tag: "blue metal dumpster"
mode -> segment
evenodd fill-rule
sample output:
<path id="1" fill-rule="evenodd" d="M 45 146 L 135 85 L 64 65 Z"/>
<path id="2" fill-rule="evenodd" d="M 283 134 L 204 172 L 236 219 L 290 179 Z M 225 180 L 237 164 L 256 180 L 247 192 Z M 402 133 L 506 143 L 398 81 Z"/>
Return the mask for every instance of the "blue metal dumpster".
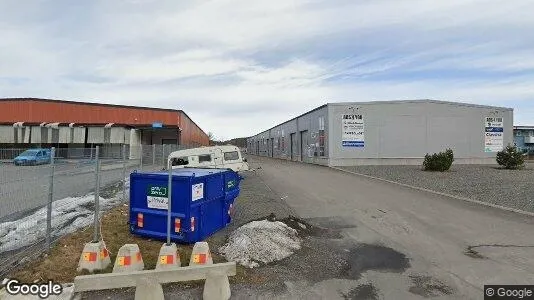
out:
<path id="1" fill-rule="evenodd" d="M 234 200 L 239 195 L 240 189 L 239 185 L 241 178 L 237 173 L 231 170 L 186 168 L 173 170 L 172 189 L 171 224 L 171 240 L 184 243 L 193 243 L 203 240 L 230 223 Z M 140 173 L 135 172 L 130 175 L 130 231 L 137 235 L 158 239 L 165 240 L 167 235 L 168 183 L 168 172 Z"/>

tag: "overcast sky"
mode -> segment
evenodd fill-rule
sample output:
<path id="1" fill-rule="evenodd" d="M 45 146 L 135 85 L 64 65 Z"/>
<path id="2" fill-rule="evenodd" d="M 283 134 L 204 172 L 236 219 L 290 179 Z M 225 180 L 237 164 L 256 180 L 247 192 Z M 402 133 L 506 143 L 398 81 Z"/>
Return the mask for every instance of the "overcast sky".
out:
<path id="1" fill-rule="evenodd" d="M 534 125 L 534 0 L 498 0 L 256 0 L 169 1 L 133 0 L 128 1 L 0 0 L 0 97 L 34 97 L 182 109 L 207 132 L 211 131 L 220 139 L 251 135 L 327 102 L 362 101 L 402 99 L 435 99 L 514 107 L 516 125 Z"/>

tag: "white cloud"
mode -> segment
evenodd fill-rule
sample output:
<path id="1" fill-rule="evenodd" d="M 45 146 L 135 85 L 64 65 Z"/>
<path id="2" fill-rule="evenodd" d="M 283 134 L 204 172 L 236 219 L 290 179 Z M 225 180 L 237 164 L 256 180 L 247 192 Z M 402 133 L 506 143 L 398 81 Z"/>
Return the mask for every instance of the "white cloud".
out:
<path id="1" fill-rule="evenodd" d="M 248 1 L 242 0 L 198 1 L 193 2 L 144 0 L 77 2 L 62 3 L 43 0 L 31 4 L 8 0 L 0 5 L 0 97 L 23 97 L 28 96 L 176 108 L 183 109 L 205 130 L 227 138 L 252 134 L 327 102 L 425 98 L 432 98 L 516 107 L 516 120 L 527 123 L 534 118 L 531 83 L 534 79 L 534 37 L 528 33 L 534 29 L 534 20 L 529 14 L 534 8 L 534 1 L 460 0 L 436 1 L 418 0 L 334 1 L 304 0 Z"/>
<path id="2" fill-rule="evenodd" d="M 211 76 L 225 74 L 234 72 L 247 65 L 247 61 L 241 61 L 236 59 L 211 56 L 208 51 L 198 50 L 200 51 L 187 51 L 166 57 L 135 61 L 131 58 L 121 59 L 111 62 L 102 66 L 97 69 L 97 74 L 106 77 L 110 77 L 120 79 L 120 82 L 141 81 L 145 81 L 176 80 L 190 77 L 201 76 Z"/>

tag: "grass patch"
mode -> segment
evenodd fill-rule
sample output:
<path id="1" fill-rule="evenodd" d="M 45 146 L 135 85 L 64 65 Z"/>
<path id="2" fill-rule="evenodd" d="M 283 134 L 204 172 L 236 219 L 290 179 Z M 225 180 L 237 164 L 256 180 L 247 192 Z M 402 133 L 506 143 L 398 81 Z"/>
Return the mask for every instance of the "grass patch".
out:
<path id="1" fill-rule="evenodd" d="M 71 283 L 77 275 L 87 275 L 87 272 L 78 273 L 76 269 L 85 243 L 91 242 L 94 228 L 90 226 L 60 238 L 55 244 L 48 255 L 43 255 L 37 259 L 28 263 L 11 274 L 10 278 L 16 278 L 25 283 L 42 282 L 49 280 L 60 283 Z M 123 204 L 107 212 L 102 219 L 102 234 L 107 247 L 111 253 L 112 265 L 99 273 L 108 273 L 112 271 L 117 252 L 122 245 L 130 243 L 138 244 L 142 254 L 146 270 L 155 269 L 160 249 L 164 241 L 149 239 L 133 235 L 129 232 L 128 221 L 129 206 Z M 237 265 L 237 275 L 229 278 L 231 283 L 263 283 L 267 279 L 249 274 L 253 271 Z M 216 234 L 207 240 L 210 246 L 214 263 L 226 262 L 225 258 L 215 252 L 226 237 Z M 177 244 L 182 266 L 188 266 L 192 250 L 192 245 L 185 245 Z M 180 283 L 185 287 L 195 286 L 203 282 Z"/>

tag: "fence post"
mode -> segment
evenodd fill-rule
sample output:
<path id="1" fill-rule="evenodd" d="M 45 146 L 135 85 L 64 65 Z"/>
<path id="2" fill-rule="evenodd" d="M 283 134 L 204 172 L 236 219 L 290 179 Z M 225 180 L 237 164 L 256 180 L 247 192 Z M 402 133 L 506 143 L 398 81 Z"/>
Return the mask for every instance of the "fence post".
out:
<path id="1" fill-rule="evenodd" d="M 123 191 L 123 202 L 127 201 L 126 200 L 126 177 L 125 179 L 126 173 L 127 164 L 126 155 L 126 145 L 123 145 L 122 148 L 123 167 L 122 173 Z"/>
<path id="2" fill-rule="evenodd" d="M 156 160 L 156 144 L 153 144 L 152 155 L 152 167 L 155 168 Z"/>
<path id="3" fill-rule="evenodd" d="M 166 162 L 165 155 L 165 144 L 163 144 L 162 147 L 162 167 L 164 168 L 166 167 L 165 160 Z"/>
<path id="4" fill-rule="evenodd" d="M 144 170 L 143 169 L 143 148 L 142 144 L 139 145 L 140 153 L 140 171 Z"/>
<path id="5" fill-rule="evenodd" d="M 52 211 L 53 194 L 54 188 L 54 171 L 55 167 L 54 163 L 55 153 L 55 147 L 51 148 L 50 168 L 50 172 L 49 191 L 48 195 L 47 214 L 47 223 L 46 236 L 47 252 L 49 252 L 51 248 L 51 241 L 52 229 L 51 225 Z"/>
<path id="6" fill-rule="evenodd" d="M 168 168 L 168 186 L 167 191 L 168 195 L 168 201 L 167 220 L 167 246 L 171 245 L 171 217 L 172 197 L 172 167 L 171 162 L 169 159 L 167 164 Z"/>
<path id="7" fill-rule="evenodd" d="M 99 150 L 99 146 L 96 146 L 95 157 L 95 203 L 94 226 L 94 232 L 93 241 L 94 243 L 99 242 L 99 203 L 100 181 L 100 165 Z"/>

